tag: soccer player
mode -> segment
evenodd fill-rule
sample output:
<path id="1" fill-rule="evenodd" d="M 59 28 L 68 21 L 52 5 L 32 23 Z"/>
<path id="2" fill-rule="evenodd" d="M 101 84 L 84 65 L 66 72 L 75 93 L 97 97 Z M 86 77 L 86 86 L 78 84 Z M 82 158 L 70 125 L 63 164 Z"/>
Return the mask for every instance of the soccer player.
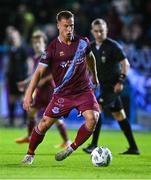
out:
<path id="1" fill-rule="evenodd" d="M 36 118 L 37 114 L 41 109 L 45 109 L 49 103 L 50 100 L 52 96 L 54 88 L 55 88 L 55 84 L 53 80 L 52 76 L 48 68 L 47 70 L 43 76 L 42 77 L 34 93 L 33 102 L 32 106 L 29 112 L 28 113 L 29 122 L 28 123 L 28 136 L 24 138 L 20 138 L 16 139 L 16 142 L 19 143 L 26 143 L 30 142 L 30 138 L 32 131 L 35 126 L 36 122 Z M 41 31 L 37 30 L 32 35 L 32 44 L 35 54 L 33 58 L 34 62 L 34 67 L 37 67 L 38 61 L 39 63 L 39 58 L 42 52 L 45 50 L 47 39 L 46 35 Z M 64 142 L 63 143 L 58 146 L 64 148 L 65 148 L 69 145 L 69 141 L 66 130 L 65 126 L 62 120 L 56 120 L 55 123 L 62 137 Z M 24 90 L 31 78 L 31 75 L 30 77 L 23 81 L 17 84 L 19 85 L 20 90 Z"/>
<path id="2" fill-rule="evenodd" d="M 101 96 L 98 100 L 102 108 L 103 109 L 108 108 L 111 112 L 113 116 L 118 122 L 121 129 L 123 131 L 126 138 L 129 144 L 129 149 L 122 153 L 125 154 L 139 154 L 139 151 L 134 139 L 129 121 L 127 119 L 126 115 L 121 99 L 120 94 L 119 94 L 123 89 L 124 82 L 129 68 L 129 64 L 125 54 L 119 44 L 115 41 L 107 37 L 107 26 L 106 22 L 102 19 L 96 19 L 92 22 L 91 27 L 92 25 L 92 29 L 91 31 L 94 37 L 95 41 L 91 43 L 92 52 L 94 53 L 96 60 L 97 67 L 98 77 L 100 84 L 100 90 Z M 97 147 L 99 135 L 101 127 L 101 115 L 98 123 L 94 132 L 93 135 L 91 144 L 87 147 L 83 149 L 86 153 L 91 153 L 95 147 Z"/>
<path id="3" fill-rule="evenodd" d="M 89 48 L 89 42 L 87 38 L 80 37 L 74 36 L 74 15 L 69 11 L 62 11 L 57 14 L 57 25 L 59 32 L 59 36 L 52 41 L 49 45 L 46 50 L 41 57 L 40 63 L 33 76 L 25 94 L 23 106 L 27 111 L 30 110 L 32 102 L 32 95 L 41 77 L 47 68 L 50 68 L 56 85 L 53 96 L 49 104 L 46 109 L 42 119 L 36 128 L 33 130 L 27 154 L 24 158 L 22 162 L 25 164 L 32 164 L 37 146 L 41 143 L 44 137 L 46 132 L 52 125 L 56 120 L 62 116 L 66 116 L 73 108 L 77 108 L 81 112 L 85 119 L 85 123 L 80 127 L 77 133 L 76 137 L 74 141 L 67 149 L 56 154 L 55 159 L 58 161 L 65 159 L 90 137 L 94 130 L 99 116 L 100 109 L 96 99 L 91 88 L 88 73 L 87 67 L 89 67 L 93 75 L 93 81 L 96 86 L 98 85 L 98 81 L 95 62 L 95 58 L 93 54 Z"/>

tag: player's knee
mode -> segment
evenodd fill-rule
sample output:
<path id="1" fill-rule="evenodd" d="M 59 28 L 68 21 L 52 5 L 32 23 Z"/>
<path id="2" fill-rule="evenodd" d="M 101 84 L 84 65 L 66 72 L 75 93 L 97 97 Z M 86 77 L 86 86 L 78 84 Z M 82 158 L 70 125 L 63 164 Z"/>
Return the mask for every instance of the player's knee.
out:
<path id="1" fill-rule="evenodd" d="M 48 118 L 44 116 L 41 120 L 38 126 L 39 130 L 43 133 L 44 133 L 51 127 L 52 123 L 50 119 L 51 118 Z"/>
<path id="2" fill-rule="evenodd" d="M 112 113 L 113 117 L 118 121 L 121 121 L 126 118 L 126 115 L 124 111 L 122 111 L 118 112 Z"/>
<path id="3" fill-rule="evenodd" d="M 87 128 L 91 131 L 93 131 L 95 128 L 98 121 L 99 115 L 99 113 L 94 113 L 90 114 L 87 118 L 86 123 Z"/>

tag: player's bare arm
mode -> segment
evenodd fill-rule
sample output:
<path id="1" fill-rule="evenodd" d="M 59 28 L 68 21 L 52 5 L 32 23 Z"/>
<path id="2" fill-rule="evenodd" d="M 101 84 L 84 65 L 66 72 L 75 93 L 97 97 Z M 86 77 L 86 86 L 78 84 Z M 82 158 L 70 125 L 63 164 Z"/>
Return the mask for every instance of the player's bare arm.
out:
<path id="1" fill-rule="evenodd" d="M 33 75 L 28 87 L 26 91 L 23 103 L 23 106 L 25 110 L 29 111 L 30 108 L 32 104 L 32 95 L 38 84 L 40 80 L 40 79 L 44 73 L 46 69 L 46 67 L 42 66 L 44 65 L 39 64 L 34 74 Z"/>
<path id="2" fill-rule="evenodd" d="M 126 59 L 124 59 L 120 62 L 121 66 L 121 74 L 119 78 L 120 78 L 120 81 L 117 83 L 116 84 L 114 87 L 114 92 L 117 93 L 121 92 L 123 89 L 123 85 L 124 79 L 125 79 L 128 72 L 130 66 L 128 60 Z"/>
<path id="3" fill-rule="evenodd" d="M 87 62 L 89 69 L 93 76 L 93 82 L 97 87 L 99 83 L 99 81 L 98 80 L 96 66 L 96 62 L 95 57 L 92 51 L 85 57 L 87 58 Z"/>
<path id="4" fill-rule="evenodd" d="M 43 78 L 41 78 L 38 84 L 38 87 L 41 87 L 54 78 L 53 77 L 51 74 Z"/>

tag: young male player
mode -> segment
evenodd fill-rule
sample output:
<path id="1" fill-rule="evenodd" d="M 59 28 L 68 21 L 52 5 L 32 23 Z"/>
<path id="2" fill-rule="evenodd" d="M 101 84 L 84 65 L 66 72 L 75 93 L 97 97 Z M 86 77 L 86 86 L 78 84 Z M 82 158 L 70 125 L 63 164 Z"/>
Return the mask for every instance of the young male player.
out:
<path id="1" fill-rule="evenodd" d="M 31 135 L 32 131 L 36 124 L 36 117 L 38 112 L 43 109 L 43 110 L 46 108 L 50 101 L 52 97 L 53 91 L 55 87 L 55 84 L 52 77 L 50 70 L 48 69 L 44 74 L 38 84 L 38 86 L 35 91 L 33 95 L 33 102 L 29 112 L 28 110 L 28 120 L 29 118 L 28 127 L 28 136 L 24 138 L 20 138 L 16 139 L 16 142 L 19 143 L 26 143 L 30 142 Z M 32 39 L 31 37 L 32 44 L 35 54 L 33 58 L 34 62 L 34 69 L 36 68 L 39 62 L 39 58 L 41 54 L 45 49 L 46 48 L 47 38 L 45 34 L 41 31 L 37 30 L 32 35 Z M 57 146 L 64 148 L 65 148 L 69 145 L 69 141 L 66 130 L 65 126 L 62 120 L 56 120 L 55 123 L 63 139 L 63 143 Z M 29 84 L 31 77 L 30 77 L 25 80 L 17 84 L 19 85 L 20 90 L 24 90 L 27 85 Z"/>
<path id="2" fill-rule="evenodd" d="M 98 81 L 96 69 L 95 60 L 93 53 L 89 50 L 89 43 L 87 38 L 77 37 L 74 34 L 74 15 L 69 11 L 62 11 L 57 14 L 57 24 L 59 31 L 59 36 L 52 41 L 47 48 L 45 52 L 42 56 L 39 64 L 33 76 L 26 92 L 23 105 L 26 110 L 29 111 L 31 107 L 32 101 L 32 95 L 41 77 L 47 68 L 50 68 L 56 85 L 53 96 L 49 104 L 46 109 L 43 117 L 37 127 L 33 130 L 27 154 L 23 159 L 23 163 L 28 164 L 32 164 L 33 160 L 34 160 L 35 150 L 42 141 L 46 132 L 52 125 L 57 119 L 68 114 L 73 108 L 77 108 L 81 112 L 85 119 L 85 123 L 80 127 L 78 131 L 75 139 L 73 143 L 65 150 L 55 155 L 55 159 L 58 161 L 65 159 L 90 137 L 94 130 L 99 116 L 99 106 L 91 88 L 89 79 L 88 75 L 87 64 L 90 69 L 92 73 L 93 77 L 93 81 L 95 85 L 98 85 Z"/>

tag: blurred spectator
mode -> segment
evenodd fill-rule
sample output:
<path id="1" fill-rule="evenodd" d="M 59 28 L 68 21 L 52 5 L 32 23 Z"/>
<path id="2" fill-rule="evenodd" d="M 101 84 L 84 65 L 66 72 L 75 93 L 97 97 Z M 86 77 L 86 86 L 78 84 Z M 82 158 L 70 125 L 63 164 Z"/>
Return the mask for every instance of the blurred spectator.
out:
<path id="1" fill-rule="evenodd" d="M 8 93 L 9 117 L 9 126 L 14 126 L 15 110 L 16 101 L 19 99 L 21 100 L 21 97 L 22 93 L 18 91 L 17 84 L 19 81 L 23 80 L 27 77 L 28 73 L 28 67 L 27 60 L 28 56 L 25 48 L 22 43 L 22 38 L 20 34 L 16 29 L 12 29 L 12 31 L 8 31 L 7 34 L 7 39 L 9 39 L 10 46 L 9 50 L 8 59 L 7 72 L 6 76 L 7 80 Z M 23 119 L 24 117 L 24 121 L 26 121 L 26 114 L 24 110 Z"/>
<path id="2" fill-rule="evenodd" d="M 4 7 L 7 11 L 1 11 L 1 17 L 3 17 L 3 13 L 7 19 L 7 23 L 3 23 L 3 28 L 2 26 L 1 34 L 3 33 L 5 28 L 10 24 L 15 26 L 20 31 L 24 38 L 24 39 L 28 41 L 30 35 L 35 28 L 46 29 L 49 35 L 52 30 L 54 33 L 54 26 L 53 28 L 54 20 L 54 15 L 60 10 L 67 9 L 72 11 L 78 18 L 78 27 L 76 30 L 78 34 L 90 35 L 88 30 L 90 26 L 90 22 L 96 18 L 100 17 L 106 19 L 108 25 L 110 30 L 109 32 L 109 36 L 118 40 L 122 38 L 124 30 L 130 27 L 137 19 L 141 18 L 141 22 L 136 22 L 134 23 L 138 25 L 133 28 L 138 32 L 139 28 L 144 34 L 142 38 L 141 45 L 145 43 L 150 46 L 151 36 L 151 4 L 151 0 L 145 0 L 147 1 L 141 0 L 109 0 L 61 0 L 63 1 L 55 0 L 56 1 L 43 0 L 33 1 L 28 0 L 24 1 L 17 1 L 9 2 L 10 7 Z M 77 21 L 75 18 L 75 25 Z M 141 26 L 140 28 L 137 26 Z M 51 40 L 51 36 L 49 39 Z M 47 24 L 50 23 L 51 25 Z"/>

